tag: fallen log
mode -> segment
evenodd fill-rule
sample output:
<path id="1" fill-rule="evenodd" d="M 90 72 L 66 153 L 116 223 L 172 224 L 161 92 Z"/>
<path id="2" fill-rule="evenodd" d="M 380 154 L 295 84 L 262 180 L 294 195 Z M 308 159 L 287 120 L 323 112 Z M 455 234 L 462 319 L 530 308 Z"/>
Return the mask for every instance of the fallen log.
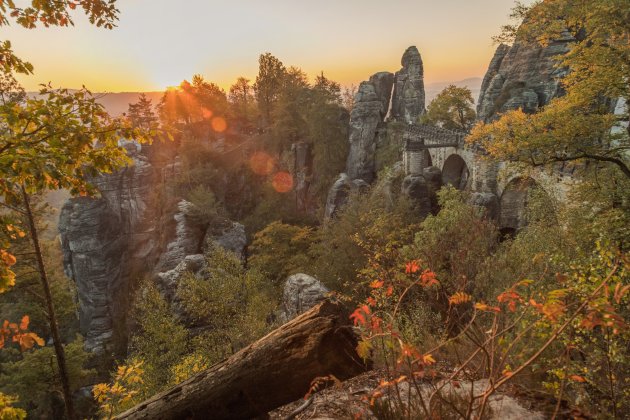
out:
<path id="1" fill-rule="evenodd" d="M 278 407 L 301 398 L 308 392 L 311 381 L 317 377 L 332 375 L 341 380 L 348 379 L 365 371 L 367 367 L 356 353 L 357 339 L 349 323 L 348 314 L 340 304 L 325 301 L 270 333 L 227 359 L 120 414 L 116 419 L 246 419 L 259 417 Z"/>

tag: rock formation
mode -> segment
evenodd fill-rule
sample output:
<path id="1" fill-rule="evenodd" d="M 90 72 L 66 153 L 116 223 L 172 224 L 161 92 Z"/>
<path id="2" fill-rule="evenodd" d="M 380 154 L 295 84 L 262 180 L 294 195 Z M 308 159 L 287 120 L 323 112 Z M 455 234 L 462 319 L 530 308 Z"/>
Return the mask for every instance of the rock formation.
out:
<path id="1" fill-rule="evenodd" d="M 88 351 L 100 354 L 125 351 L 127 330 L 127 316 L 130 306 L 131 289 L 138 279 L 147 275 L 157 280 L 167 299 L 172 299 L 179 279 L 185 271 L 201 271 L 205 263 L 203 252 L 211 243 L 232 251 L 243 259 L 246 237 L 243 225 L 227 221 L 208 228 L 199 224 L 194 215 L 192 203 L 181 199 L 173 210 L 163 209 L 165 214 L 159 215 L 161 204 L 155 191 L 161 188 L 161 171 L 166 171 L 170 177 L 178 171 L 176 163 L 170 164 L 165 168 L 155 168 L 149 160 L 147 152 L 134 143 L 127 143 L 125 146 L 134 163 L 110 175 L 103 175 L 91 180 L 101 193 L 99 198 L 82 197 L 70 199 L 62 208 L 59 225 L 65 272 L 77 285 L 79 300 L 79 315 L 81 331 L 85 338 L 85 346 Z"/>
<path id="2" fill-rule="evenodd" d="M 478 120 L 489 121 L 498 114 L 513 109 L 521 108 L 526 112 L 533 113 L 540 107 L 546 104 L 554 97 L 562 94 L 560 79 L 566 74 L 566 70 L 557 66 L 557 57 L 568 52 L 569 44 L 574 40 L 567 32 L 559 39 L 544 47 L 518 40 L 510 47 L 501 44 L 497 49 L 483 81 L 477 107 Z"/>
<path id="3" fill-rule="evenodd" d="M 404 53 L 401 61 L 402 69 L 397 72 L 395 76 L 394 89 L 392 99 L 391 113 L 393 118 L 408 123 L 414 123 L 418 121 L 418 117 L 425 111 L 425 96 L 423 76 L 423 65 L 419 50 L 414 46 L 410 46 Z"/>
<path id="4" fill-rule="evenodd" d="M 369 183 L 373 180 L 374 176 L 375 152 L 375 141 L 377 128 L 384 118 L 382 114 L 383 103 L 377 94 L 374 86 L 372 82 L 361 82 L 357 93 L 355 97 L 355 102 L 350 117 L 350 131 L 349 138 L 350 148 L 346 166 L 348 176 L 352 179 L 361 179 Z"/>
<path id="5" fill-rule="evenodd" d="M 111 343 L 114 330 L 124 328 L 124 322 L 129 302 L 129 278 L 150 269 L 152 261 L 158 253 L 155 226 L 156 215 L 154 207 L 149 203 L 151 199 L 151 186 L 155 184 L 158 173 L 143 154 L 133 145 L 127 148 L 133 160 L 133 164 L 115 173 L 101 176 L 92 181 L 101 193 L 101 198 L 82 197 L 70 199 L 61 210 L 59 226 L 65 274 L 77 283 L 81 331 L 85 338 L 86 350 L 99 353 L 112 350 Z"/>
<path id="6" fill-rule="evenodd" d="M 279 316 L 281 322 L 284 323 L 313 307 L 324 299 L 329 290 L 317 279 L 309 275 L 301 273 L 290 275 L 286 280 L 283 293 L 282 308 L 281 312 Z"/>

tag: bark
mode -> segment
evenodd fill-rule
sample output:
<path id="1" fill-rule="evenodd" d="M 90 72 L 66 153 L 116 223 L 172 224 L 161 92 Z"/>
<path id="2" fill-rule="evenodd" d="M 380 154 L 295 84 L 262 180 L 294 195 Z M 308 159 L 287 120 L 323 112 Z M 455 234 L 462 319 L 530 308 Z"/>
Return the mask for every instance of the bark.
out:
<path id="1" fill-rule="evenodd" d="M 33 244 L 46 304 L 46 310 L 48 317 L 56 358 L 66 411 L 67 416 L 69 420 L 75 420 L 75 415 L 64 348 L 61 339 L 49 281 L 46 271 L 34 216 L 30 204 L 30 199 L 23 185 L 21 189 L 26 214 L 29 226 L 29 231 Z"/>
<path id="2" fill-rule="evenodd" d="M 365 371 L 368 367 L 356 354 L 357 338 L 349 323 L 348 314 L 339 303 L 325 301 L 225 360 L 119 415 L 118 419 L 243 419 L 259 417 L 278 407 L 303 397 L 308 391 L 312 380 L 319 376 L 333 375 L 340 380 L 348 379 Z"/>

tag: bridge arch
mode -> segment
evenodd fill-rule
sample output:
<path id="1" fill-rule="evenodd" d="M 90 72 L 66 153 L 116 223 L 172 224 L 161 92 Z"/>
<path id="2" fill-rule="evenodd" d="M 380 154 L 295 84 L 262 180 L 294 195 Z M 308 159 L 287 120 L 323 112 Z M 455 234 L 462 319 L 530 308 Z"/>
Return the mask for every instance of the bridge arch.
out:
<path id="1" fill-rule="evenodd" d="M 532 219 L 549 218 L 555 219 L 551 198 L 538 182 L 528 176 L 517 176 L 508 181 L 503 189 L 500 197 L 499 216 L 499 227 L 503 236 L 512 236 L 527 225 Z"/>
<path id="2" fill-rule="evenodd" d="M 458 154 L 454 153 L 447 157 L 442 168 L 442 179 L 444 185 L 451 185 L 460 190 L 466 189 L 470 175 L 470 170 L 465 160 Z"/>

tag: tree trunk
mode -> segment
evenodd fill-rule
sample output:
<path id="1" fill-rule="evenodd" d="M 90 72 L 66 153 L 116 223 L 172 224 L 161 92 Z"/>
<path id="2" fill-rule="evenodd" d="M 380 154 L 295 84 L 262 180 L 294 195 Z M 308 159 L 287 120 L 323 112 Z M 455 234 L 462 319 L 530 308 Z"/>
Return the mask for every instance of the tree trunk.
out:
<path id="1" fill-rule="evenodd" d="M 75 416 L 64 349 L 61 339 L 48 278 L 44 263 L 35 220 L 30 204 L 29 196 L 23 185 L 21 190 L 29 226 L 29 231 L 33 244 L 37 262 L 38 269 L 46 303 L 46 310 L 48 317 L 56 358 L 66 411 L 69 420 L 74 420 Z"/>
<path id="2" fill-rule="evenodd" d="M 341 380 L 353 377 L 368 369 L 356 353 L 357 338 L 349 323 L 348 314 L 340 304 L 325 301 L 225 360 L 121 414 L 117 418 L 122 419 L 246 419 L 258 417 L 278 407 L 303 397 L 308 391 L 312 380 L 317 377 L 332 375 Z"/>

